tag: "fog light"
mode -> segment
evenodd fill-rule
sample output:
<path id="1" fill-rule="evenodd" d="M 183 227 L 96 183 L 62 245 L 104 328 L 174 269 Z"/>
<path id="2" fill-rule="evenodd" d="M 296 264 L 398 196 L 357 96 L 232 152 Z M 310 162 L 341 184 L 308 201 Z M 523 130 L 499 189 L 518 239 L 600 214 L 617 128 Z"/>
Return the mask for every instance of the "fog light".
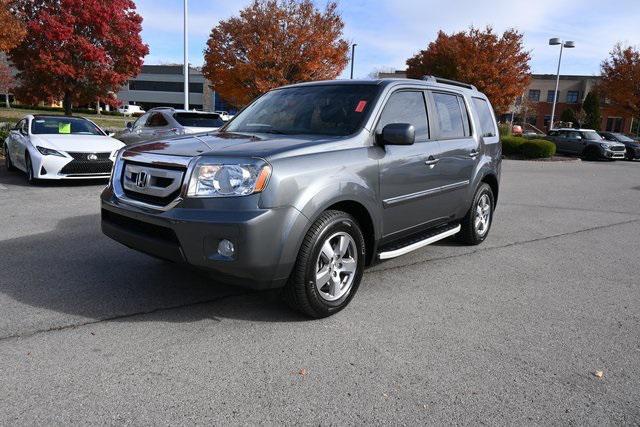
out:
<path id="1" fill-rule="evenodd" d="M 231 258 L 234 256 L 235 252 L 234 244 L 231 241 L 224 239 L 219 242 L 218 249 L 218 253 L 223 256 L 226 257 Z"/>

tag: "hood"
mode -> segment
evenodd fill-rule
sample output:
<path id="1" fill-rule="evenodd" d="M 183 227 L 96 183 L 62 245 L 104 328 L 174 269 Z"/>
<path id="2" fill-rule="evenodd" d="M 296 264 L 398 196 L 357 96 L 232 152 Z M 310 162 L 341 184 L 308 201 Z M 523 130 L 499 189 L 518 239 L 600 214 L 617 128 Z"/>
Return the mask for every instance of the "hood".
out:
<path id="1" fill-rule="evenodd" d="M 89 153 L 106 152 L 112 152 L 124 146 L 122 142 L 108 136 L 86 135 L 47 135 L 42 134 L 38 135 L 31 135 L 31 143 L 36 146 L 41 146 L 59 151 L 68 152 L 85 152 Z"/>
<path id="2" fill-rule="evenodd" d="M 199 155 L 219 155 L 243 157 L 248 156 L 253 156 L 265 158 L 278 153 L 318 145 L 322 143 L 335 142 L 344 138 L 320 136 L 293 136 L 271 135 L 267 137 L 262 134 L 251 134 L 213 133 L 184 136 L 131 145 L 127 151 L 132 152 L 193 157 Z"/>
<path id="3" fill-rule="evenodd" d="M 599 142 L 602 143 L 603 143 L 609 146 L 612 146 L 625 147 L 625 144 L 620 142 L 607 140 L 603 140 Z"/>

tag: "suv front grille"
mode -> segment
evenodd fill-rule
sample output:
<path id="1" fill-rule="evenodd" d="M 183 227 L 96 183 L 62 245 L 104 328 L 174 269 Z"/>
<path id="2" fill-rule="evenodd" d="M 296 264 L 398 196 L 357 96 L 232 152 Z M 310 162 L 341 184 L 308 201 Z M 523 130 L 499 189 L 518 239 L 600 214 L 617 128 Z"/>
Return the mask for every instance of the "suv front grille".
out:
<path id="1" fill-rule="evenodd" d="M 177 198 L 180 192 L 186 168 L 181 168 L 150 165 L 127 161 L 124 165 L 122 176 L 120 177 L 125 195 L 132 199 L 158 206 L 165 206 Z"/>
<path id="2" fill-rule="evenodd" d="M 617 151 L 622 152 L 620 151 L 625 151 L 625 147 L 621 146 L 612 146 L 610 147 L 611 151 Z"/>

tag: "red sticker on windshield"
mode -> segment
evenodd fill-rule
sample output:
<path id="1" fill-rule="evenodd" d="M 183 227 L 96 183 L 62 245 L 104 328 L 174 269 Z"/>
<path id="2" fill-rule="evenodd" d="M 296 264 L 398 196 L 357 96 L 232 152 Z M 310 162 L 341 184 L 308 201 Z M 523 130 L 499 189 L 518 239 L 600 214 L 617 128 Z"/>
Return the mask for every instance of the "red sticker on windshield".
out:
<path id="1" fill-rule="evenodd" d="M 357 105 L 355 109 L 355 112 L 359 113 L 363 112 L 367 104 L 367 101 L 361 100 Z"/>

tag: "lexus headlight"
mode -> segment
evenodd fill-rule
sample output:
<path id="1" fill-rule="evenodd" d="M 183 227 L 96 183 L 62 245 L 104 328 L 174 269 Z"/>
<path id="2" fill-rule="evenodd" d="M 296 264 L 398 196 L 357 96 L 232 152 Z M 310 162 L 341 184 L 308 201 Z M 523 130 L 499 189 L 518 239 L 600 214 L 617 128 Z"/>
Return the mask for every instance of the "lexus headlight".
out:
<path id="1" fill-rule="evenodd" d="M 224 197 L 243 196 L 252 194 L 262 192 L 266 186 L 271 173 L 271 167 L 263 162 L 258 160 L 256 163 L 224 163 L 211 160 L 201 160 L 194 168 L 189 184 L 187 196 L 192 197 Z"/>
<path id="2" fill-rule="evenodd" d="M 39 146 L 36 146 L 37 150 L 43 155 L 52 155 L 56 156 L 65 157 L 65 155 L 55 150 Z"/>

